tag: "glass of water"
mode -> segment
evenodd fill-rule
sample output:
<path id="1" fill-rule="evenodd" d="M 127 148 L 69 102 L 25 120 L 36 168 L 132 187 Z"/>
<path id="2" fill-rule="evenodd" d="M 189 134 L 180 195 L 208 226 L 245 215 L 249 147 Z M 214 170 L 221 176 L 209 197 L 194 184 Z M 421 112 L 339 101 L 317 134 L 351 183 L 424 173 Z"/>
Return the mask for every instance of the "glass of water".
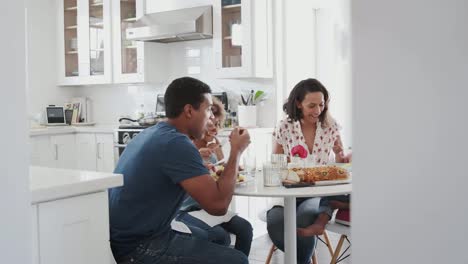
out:
<path id="1" fill-rule="evenodd" d="M 274 166 L 278 167 L 281 172 L 281 178 L 282 180 L 286 179 L 288 174 L 288 170 L 287 155 L 285 154 L 271 154 L 271 164 Z"/>
<path id="2" fill-rule="evenodd" d="M 255 151 L 251 148 L 247 148 L 243 154 L 243 161 L 242 159 L 245 174 L 250 176 L 253 177 L 255 176 L 256 170 L 256 158 Z"/>
<path id="3" fill-rule="evenodd" d="M 282 185 L 281 184 L 282 172 L 282 168 L 277 165 L 272 163 L 267 162 L 263 164 L 263 170 L 262 168 L 263 174 L 264 186 L 270 187 L 274 187 Z"/>

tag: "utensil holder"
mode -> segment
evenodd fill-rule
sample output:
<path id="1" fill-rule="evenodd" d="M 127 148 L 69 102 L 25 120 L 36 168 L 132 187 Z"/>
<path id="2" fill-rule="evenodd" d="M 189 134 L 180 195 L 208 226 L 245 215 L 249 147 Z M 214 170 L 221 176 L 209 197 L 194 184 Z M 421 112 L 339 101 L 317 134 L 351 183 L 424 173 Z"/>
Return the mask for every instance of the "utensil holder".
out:
<path id="1" fill-rule="evenodd" d="M 238 106 L 238 118 L 239 126 L 244 127 L 256 127 L 257 119 L 257 109 L 255 105 L 251 106 Z"/>

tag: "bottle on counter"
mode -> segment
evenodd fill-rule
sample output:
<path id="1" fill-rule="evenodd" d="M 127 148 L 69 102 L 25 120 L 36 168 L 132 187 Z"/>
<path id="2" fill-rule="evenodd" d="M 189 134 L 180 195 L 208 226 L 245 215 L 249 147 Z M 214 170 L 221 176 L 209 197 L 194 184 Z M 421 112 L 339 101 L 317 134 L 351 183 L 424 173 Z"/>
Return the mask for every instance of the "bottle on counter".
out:
<path id="1" fill-rule="evenodd" d="M 232 121 L 231 116 L 231 112 L 228 108 L 226 115 L 224 126 L 226 128 L 232 128 Z"/>
<path id="2" fill-rule="evenodd" d="M 145 115 L 144 108 L 144 104 L 140 104 L 140 109 L 139 109 L 135 111 L 136 119 L 142 119 Z"/>
<path id="3" fill-rule="evenodd" d="M 238 126 L 237 113 L 235 112 L 231 112 L 231 127 L 235 127 Z"/>

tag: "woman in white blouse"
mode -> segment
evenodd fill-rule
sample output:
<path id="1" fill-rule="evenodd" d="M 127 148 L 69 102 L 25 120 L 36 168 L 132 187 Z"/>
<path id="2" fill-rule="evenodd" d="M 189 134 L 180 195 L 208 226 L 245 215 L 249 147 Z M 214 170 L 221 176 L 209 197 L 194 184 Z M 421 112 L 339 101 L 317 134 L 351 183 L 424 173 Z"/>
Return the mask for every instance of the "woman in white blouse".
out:
<path id="1" fill-rule="evenodd" d="M 337 123 L 328 113 L 329 94 L 325 87 L 316 79 L 307 79 L 299 82 L 293 89 L 283 107 L 287 117 L 279 122 L 273 134 L 273 153 L 285 153 L 289 159 L 294 156 L 299 156 L 317 164 L 326 164 L 330 162 L 349 162 L 352 154 L 344 155 L 343 148 L 339 132 L 340 127 Z M 321 218 L 320 198 L 310 198 L 306 199 L 297 199 L 297 224 L 298 228 L 304 228 L 320 221 L 328 222 L 328 218 Z M 269 235 L 273 242 L 279 249 L 284 250 L 284 208 L 280 206 L 275 206 L 267 212 L 267 227 Z M 297 242 L 297 263 L 309 263 L 317 240 L 316 236 L 303 236 L 299 234 Z"/>

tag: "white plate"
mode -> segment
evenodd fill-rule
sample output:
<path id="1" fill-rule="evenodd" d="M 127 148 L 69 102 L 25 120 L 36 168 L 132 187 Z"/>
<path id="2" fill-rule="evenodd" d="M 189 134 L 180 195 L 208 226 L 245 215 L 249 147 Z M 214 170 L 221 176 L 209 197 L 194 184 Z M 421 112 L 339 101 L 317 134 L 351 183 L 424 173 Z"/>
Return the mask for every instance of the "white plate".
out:
<path id="1" fill-rule="evenodd" d="M 319 186 L 334 185 L 342 184 L 351 183 L 352 179 L 350 177 L 349 179 L 341 180 L 322 181 L 319 181 L 315 182 L 315 186 Z"/>
<path id="2" fill-rule="evenodd" d="M 247 183 L 256 180 L 252 177 L 243 175 L 245 179 L 243 180 L 245 181 L 240 182 L 236 182 L 236 185 L 240 185 L 245 184 Z"/>

